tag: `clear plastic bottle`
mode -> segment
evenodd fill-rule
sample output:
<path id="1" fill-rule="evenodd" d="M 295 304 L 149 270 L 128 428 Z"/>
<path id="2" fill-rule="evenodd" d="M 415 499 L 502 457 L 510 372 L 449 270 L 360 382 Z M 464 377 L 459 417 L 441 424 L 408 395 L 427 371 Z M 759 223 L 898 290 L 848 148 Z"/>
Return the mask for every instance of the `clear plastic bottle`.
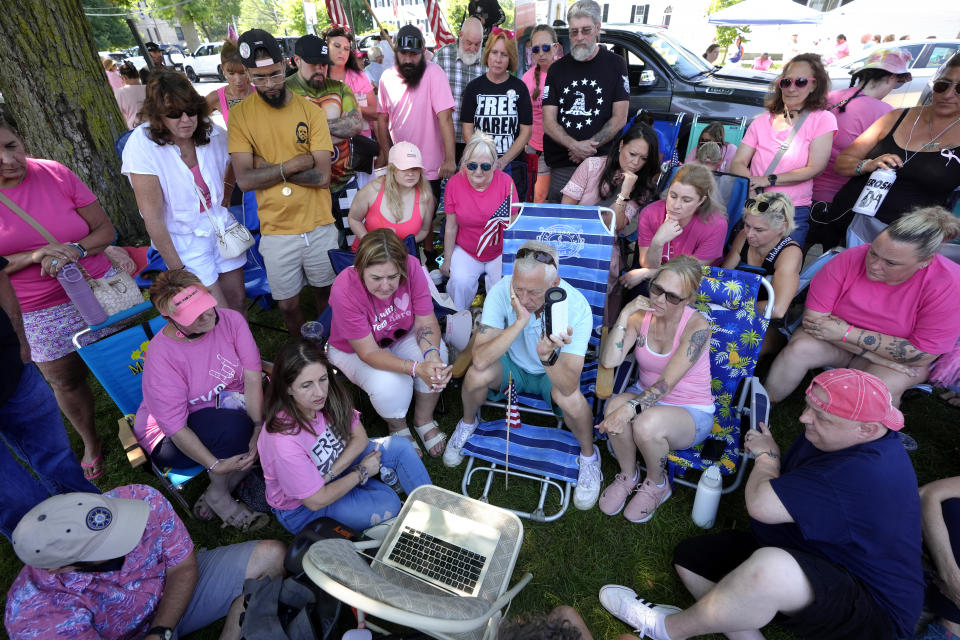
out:
<path id="1" fill-rule="evenodd" d="M 692 518 L 695 524 L 706 529 L 712 528 L 715 522 L 722 490 L 722 479 L 719 466 L 713 465 L 703 473 L 698 483 L 692 513 Z"/>
<path id="2" fill-rule="evenodd" d="M 322 345 L 326 339 L 326 329 L 323 323 L 316 321 L 309 321 L 302 324 L 300 331 L 301 335 L 303 338 Z"/>
<path id="3" fill-rule="evenodd" d="M 380 478 L 382 482 L 393 489 L 399 495 L 403 496 L 404 492 L 399 482 L 398 475 L 394 469 L 386 466 L 381 466 L 380 471 Z"/>
<path id="4" fill-rule="evenodd" d="M 108 315 L 98 301 L 86 280 L 84 275 L 75 263 L 68 263 L 61 268 L 57 275 L 58 280 L 72 302 L 79 312 L 84 321 L 91 326 L 97 325 L 106 321 Z"/>

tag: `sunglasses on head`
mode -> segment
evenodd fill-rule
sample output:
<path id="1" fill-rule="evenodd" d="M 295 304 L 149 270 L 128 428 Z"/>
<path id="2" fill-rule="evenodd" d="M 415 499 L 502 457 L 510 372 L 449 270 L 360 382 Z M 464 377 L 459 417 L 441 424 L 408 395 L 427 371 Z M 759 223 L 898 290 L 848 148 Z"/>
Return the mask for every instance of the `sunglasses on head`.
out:
<path id="1" fill-rule="evenodd" d="M 399 329 L 394 333 L 393 337 L 387 337 L 383 338 L 378 341 L 378 346 L 381 348 L 387 348 L 406 335 L 408 331 L 405 329 Z"/>
<path id="2" fill-rule="evenodd" d="M 551 45 L 545 45 L 539 46 L 541 45 L 532 46 L 531 49 L 532 54 L 547 53 L 553 49 L 554 45 L 550 44 Z"/>
<path id="3" fill-rule="evenodd" d="M 802 77 L 794 78 L 784 77 L 779 80 L 779 88 L 784 89 L 789 88 L 795 84 L 796 87 L 801 89 L 805 87 L 810 83 L 815 83 L 815 78 Z"/>
<path id="4" fill-rule="evenodd" d="M 516 254 L 516 259 L 519 260 L 532 255 L 535 260 L 539 262 L 557 267 L 557 265 L 552 255 L 543 251 L 526 248 L 519 249 Z"/>
<path id="5" fill-rule="evenodd" d="M 745 208 L 754 208 L 760 213 L 765 213 L 770 207 L 773 201 L 763 200 L 758 200 L 751 198 L 745 201 Z"/>
<path id="6" fill-rule="evenodd" d="M 666 300 L 671 304 L 676 305 L 683 301 L 683 298 L 671 292 L 668 292 L 659 285 L 654 283 L 649 286 L 649 293 L 651 297 L 657 297 L 664 294 Z"/>
<path id="7" fill-rule="evenodd" d="M 465 167 L 470 171 L 475 171 L 478 167 L 484 172 L 490 171 L 493 166 L 491 163 L 486 163 L 468 162 Z"/>
<path id="8" fill-rule="evenodd" d="M 943 93 L 947 91 L 952 86 L 957 94 L 960 94 L 960 83 L 947 80 L 938 80 L 932 83 L 932 90 L 936 93 Z"/>
<path id="9" fill-rule="evenodd" d="M 179 120 L 185 112 L 188 117 L 193 117 L 197 115 L 198 111 L 194 109 L 185 109 L 181 110 L 176 110 L 170 111 L 165 114 L 165 117 L 169 119 Z"/>

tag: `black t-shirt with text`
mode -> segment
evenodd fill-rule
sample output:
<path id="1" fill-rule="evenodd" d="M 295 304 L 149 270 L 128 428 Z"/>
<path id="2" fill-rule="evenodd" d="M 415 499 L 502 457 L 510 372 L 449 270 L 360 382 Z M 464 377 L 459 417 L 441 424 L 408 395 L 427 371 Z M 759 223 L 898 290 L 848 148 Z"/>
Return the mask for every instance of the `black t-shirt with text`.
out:
<path id="1" fill-rule="evenodd" d="M 20 343 L 9 318 L 5 311 L 0 307 L 0 405 L 4 404 L 15 393 L 20 381 L 23 367 L 20 356 Z M 0 256 L 0 270 L 6 267 L 9 261 Z"/>
<path id="2" fill-rule="evenodd" d="M 512 75 L 504 82 L 497 84 L 490 81 L 484 73 L 468 83 L 464 90 L 459 115 L 461 123 L 472 123 L 477 131 L 482 131 L 492 137 L 497 148 L 498 156 L 502 156 L 513 144 L 519 132 L 519 125 L 532 125 L 532 104 L 528 89 L 522 80 Z"/>
<path id="3" fill-rule="evenodd" d="M 598 132 L 612 117 L 614 102 L 629 101 L 629 84 L 625 60 L 601 45 L 596 55 L 588 61 L 578 63 L 570 53 L 552 64 L 548 70 L 543 93 L 543 106 L 554 106 L 558 108 L 557 121 L 567 134 L 577 140 L 586 140 Z M 548 166 L 557 168 L 575 166 L 569 158 L 567 149 L 545 133 L 543 143 L 544 156 Z M 605 155 L 609 148 L 610 141 L 597 150 L 597 155 Z"/>

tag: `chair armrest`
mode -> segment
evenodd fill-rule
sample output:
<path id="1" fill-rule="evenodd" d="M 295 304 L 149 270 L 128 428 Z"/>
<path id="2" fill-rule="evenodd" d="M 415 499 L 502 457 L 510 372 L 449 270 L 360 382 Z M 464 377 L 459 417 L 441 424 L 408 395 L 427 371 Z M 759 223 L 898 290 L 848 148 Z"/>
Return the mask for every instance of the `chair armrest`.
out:
<path id="1" fill-rule="evenodd" d="M 118 436 L 125 451 L 129 462 L 133 468 L 145 464 L 147 460 L 146 455 L 133 433 L 131 427 L 130 418 L 123 416 L 118 421 Z"/>

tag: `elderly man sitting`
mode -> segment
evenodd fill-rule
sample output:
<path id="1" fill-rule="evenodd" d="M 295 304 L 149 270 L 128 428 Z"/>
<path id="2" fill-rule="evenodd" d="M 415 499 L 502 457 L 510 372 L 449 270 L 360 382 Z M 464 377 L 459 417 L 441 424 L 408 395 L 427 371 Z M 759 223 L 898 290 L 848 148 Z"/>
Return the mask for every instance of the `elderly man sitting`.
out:
<path id="1" fill-rule="evenodd" d="M 753 532 L 729 531 L 685 540 L 676 548 L 673 561 L 681 579 L 698 601 L 686 610 L 644 602 L 629 588 L 609 584 L 600 590 L 600 601 L 612 614 L 639 630 L 642 636 L 661 640 L 679 640 L 710 633 L 725 633 L 729 639 L 763 638 L 758 629 L 775 620 L 801 637 L 818 639 L 890 639 L 911 637 L 921 610 L 924 589 L 921 562 L 921 512 L 916 478 L 911 462 L 896 432 L 903 427 L 903 415 L 892 405 L 890 393 L 879 378 L 857 369 L 837 369 L 817 375 L 806 390 L 807 406 L 800 418 L 806 429 L 783 458 L 767 427 L 747 434 L 746 449 L 757 458 L 744 492 Z"/>
<path id="2" fill-rule="evenodd" d="M 487 294 L 473 349 L 473 362 L 466 374 L 462 388 L 463 415 L 445 450 L 443 461 L 449 468 L 459 465 L 463 457 L 461 449 L 475 429 L 478 412 L 490 389 L 502 393 L 507 387 L 511 374 L 517 391 L 538 394 L 562 411 L 566 423 L 579 442 L 581 448 L 579 477 L 574 495 L 574 505 L 582 511 L 591 508 L 598 498 L 602 477 L 598 450 L 594 447 L 591 411 L 579 385 L 592 324 L 590 305 L 581 293 L 558 276 L 559 257 L 553 245 L 536 241 L 527 241 L 517 250 L 512 276 L 503 277 Z M 560 287 L 567 293 L 568 325 L 565 331 L 546 335 L 544 320 L 545 293 L 552 287 Z"/>
<path id="3" fill-rule="evenodd" d="M 252 541 L 195 552 L 185 526 L 169 503 L 156 489 L 143 485 L 126 485 L 101 494 L 71 492 L 46 499 L 24 515 L 11 537 L 15 552 L 25 565 L 8 592 L 4 626 L 12 640 L 43 638 L 91 638 L 167 640 L 193 632 L 227 616 L 220 639 L 240 639 L 241 592 L 245 578 L 278 577 L 283 573 L 284 544 L 274 540 Z"/>

